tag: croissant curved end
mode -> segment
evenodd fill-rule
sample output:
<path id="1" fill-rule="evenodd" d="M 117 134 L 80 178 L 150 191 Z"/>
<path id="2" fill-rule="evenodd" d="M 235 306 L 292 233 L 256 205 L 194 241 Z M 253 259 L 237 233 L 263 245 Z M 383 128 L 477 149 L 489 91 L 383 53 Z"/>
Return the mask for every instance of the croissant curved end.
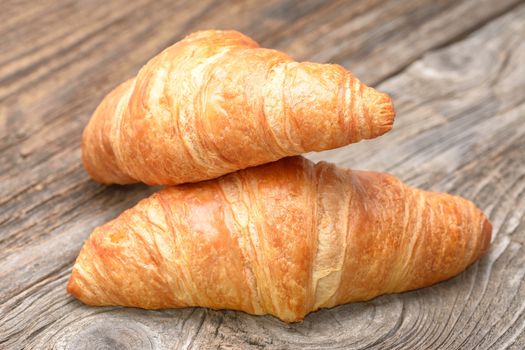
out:
<path id="1" fill-rule="evenodd" d="M 487 251 L 490 245 L 492 237 L 492 225 L 490 221 L 485 217 L 484 217 L 482 229 L 481 234 L 481 247 L 480 249 L 478 258 L 484 255 Z"/>
<path id="2" fill-rule="evenodd" d="M 395 110 L 391 98 L 388 94 L 380 92 L 370 87 L 366 87 L 363 92 L 363 99 L 368 102 L 364 104 L 365 108 L 365 113 L 372 122 L 370 125 L 371 129 L 367 138 L 373 138 L 384 134 L 392 129 L 395 117 Z"/>
<path id="3" fill-rule="evenodd" d="M 77 284 L 76 273 L 75 269 L 73 269 L 71 276 L 67 285 L 67 292 L 73 296 L 78 299 L 81 299 L 81 289 L 79 285 Z"/>

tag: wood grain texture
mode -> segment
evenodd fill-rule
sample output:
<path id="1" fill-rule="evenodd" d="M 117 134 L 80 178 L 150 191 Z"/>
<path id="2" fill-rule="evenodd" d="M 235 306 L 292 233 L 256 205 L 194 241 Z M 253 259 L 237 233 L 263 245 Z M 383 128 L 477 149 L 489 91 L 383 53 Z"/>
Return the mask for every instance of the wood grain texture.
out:
<path id="1" fill-rule="evenodd" d="M 436 348 L 454 349 L 525 348 L 525 65 L 525 5 L 519 1 L 284 1 L 180 2 L 118 1 L 2 2 L 0 16 L 2 47 L 0 54 L 0 349 L 36 348 L 77 349 L 88 348 L 272 348 L 342 348 L 363 349 Z M 236 28 L 257 39 L 264 46 L 276 47 L 300 59 L 341 63 L 369 83 L 375 84 L 392 95 L 399 114 L 392 132 L 379 139 L 309 157 L 337 162 L 341 166 L 392 172 L 411 185 L 463 195 L 485 210 L 494 223 L 494 243 L 487 257 L 456 278 L 430 288 L 316 312 L 299 324 L 287 325 L 271 317 L 255 317 L 236 312 L 219 312 L 202 309 L 151 311 L 116 308 L 90 308 L 67 296 L 65 287 L 73 261 L 91 230 L 155 190 L 144 186 L 106 188 L 90 181 L 81 167 L 79 145 L 81 131 L 98 102 L 111 88 L 133 74 L 146 60 L 190 31 L 211 28 Z"/>

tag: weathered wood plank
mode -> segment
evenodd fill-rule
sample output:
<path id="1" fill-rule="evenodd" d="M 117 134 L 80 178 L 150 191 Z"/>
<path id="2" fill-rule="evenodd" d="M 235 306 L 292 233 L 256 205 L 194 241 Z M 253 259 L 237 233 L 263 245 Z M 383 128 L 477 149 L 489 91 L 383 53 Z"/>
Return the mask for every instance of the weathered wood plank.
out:
<path id="1" fill-rule="evenodd" d="M 507 11 L 521 2 L 487 1 L 440 1 L 428 2 L 399 0 L 395 1 L 362 2 L 358 5 L 348 6 L 349 2 L 335 3 L 331 6 L 327 6 L 296 21 L 277 33 L 273 33 L 263 38 L 262 43 L 291 53 L 299 59 L 338 63 L 349 68 L 366 82 L 375 84 L 398 72 L 429 50 L 457 40 L 487 21 Z M 354 10 L 345 10 L 347 6 Z"/>
<path id="2" fill-rule="evenodd" d="M 107 18 L 102 12 L 84 20 L 73 8 L 62 9 L 61 16 L 74 15 L 70 29 L 79 38 L 67 43 L 53 44 L 56 31 L 48 30 L 39 43 L 51 59 L 40 67 L 39 49 L 20 48 L 11 41 L 7 41 L 17 53 L 9 59 L 23 55 L 26 61 L 8 67 L 0 66 L 0 79 L 16 74 L 7 84 L 1 84 L 0 125 L 0 249 L 0 348 L 93 348 L 96 344 L 114 348 L 193 348 L 212 347 L 235 348 L 315 348 L 322 347 L 367 348 L 500 348 L 508 346 L 518 349 L 525 347 L 525 267 L 525 80 L 524 5 L 519 6 L 458 43 L 426 55 L 380 86 L 394 96 L 399 115 L 393 131 L 383 138 L 311 157 L 332 160 L 348 167 L 387 170 L 420 187 L 449 191 L 472 199 L 492 217 L 497 237 L 488 256 L 456 279 L 426 289 L 317 312 L 300 324 L 286 325 L 270 317 L 253 317 L 241 313 L 192 309 L 151 312 L 131 309 L 85 307 L 67 296 L 64 289 L 72 263 L 83 240 L 93 227 L 107 220 L 152 190 L 144 186 L 104 188 L 89 181 L 79 163 L 78 137 L 93 107 L 110 87 L 127 76 L 156 51 L 195 27 L 232 25 L 232 13 L 239 13 L 239 29 L 303 58 L 314 58 L 330 49 L 323 39 L 332 40 L 345 33 L 356 33 L 360 45 L 344 48 L 350 40 L 345 40 L 337 54 L 341 63 L 354 58 L 347 50 L 363 50 L 372 63 L 356 63 L 357 68 L 371 70 L 386 52 L 362 49 L 382 41 L 391 55 L 415 39 L 413 54 L 390 60 L 378 78 L 368 74 L 369 81 L 381 80 L 424 53 L 428 48 L 441 45 L 507 8 L 509 3 L 474 11 L 476 2 L 442 2 L 424 9 L 423 22 L 449 23 L 469 9 L 473 13 L 456 31 L 445 28 L 446 37 L 429 35 L 428 28 L 411 30 L 420 34 L 408 39 L 410 15 L 390 23 L 406 37 L 387 37 L 343 25 L 349 12 L 366 29 L 376 28 L 378 18 L 395 18 L 381 12 L 398 10 L 391 5 L 356 2 L 348 11 L 339 4 L 309 2 L 299 6 L 269 1 L 255 9 L 263 13 L 258 24 L 249 23 L 257 11 L 238 2 L 230 12 L 219 3 L 196 3 L 184 8 L 185 18 L 174 18 L 170 11 L 153 15 L 154 25 L 144 19 L 138 2 L 135 9 L 116 3 L 131 13 L 116 10 Z M 309 32 L 331 14 L 334 25 L 313 36 Z M 36 6 L 29 14 L 37 22 L 45 8 Z M 28 17 L 17 16 L 8 24 L 17 28 L 17 21 L 28 21 Z M 295 19 L 288 22 L 289 13 L 297 11 Z M 166 4 L 151 7 L 162 12 Z M 318 56 L 322 60 L 332 60 L 332 56 Z M 56 70 L 52 75 L 46 75 L 46 69 Z M 412 10 L 415 2 L 402 7 Z M 112 33 L 114 40 L 104 38 Z"/>

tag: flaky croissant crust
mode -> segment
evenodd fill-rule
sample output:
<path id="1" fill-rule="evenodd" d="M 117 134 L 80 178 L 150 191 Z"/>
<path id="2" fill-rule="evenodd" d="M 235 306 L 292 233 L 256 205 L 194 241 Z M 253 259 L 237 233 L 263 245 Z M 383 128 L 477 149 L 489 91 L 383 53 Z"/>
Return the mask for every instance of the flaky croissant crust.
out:
<path id="1" fill-rule="evenodd" d="M 89 174 L 98 182 L 123 184 L 141 181 L 150 184 L 172 185 L 209 179 L 247 167 L 271 162 L 286 156 L 335 148 L 364 139 L 376 137 L 392 129 L 394 110 L 389 96 L 366 86 L 340 65 L 294 62 L 288 55 L 275 50 L 260 48 L 256 42 L 239 32 L 209 30 L 194 33 L 163 51 L 148 62 L 133 79 L 127 81 L 108 94 L 96 110 L 83 134 L 82 151 L 84 165 Z"/>
<path id="2" fill-rule="evenodd" d="M 399 292 L 427 286 L 454 276 L 484 254 L 490 242 L 491 224 L 479 209 L 467 200 L 446 194 L 421 191 L 407 186 L 393 176 L 381 173 L 345 170 L 326 163 L 314 164 L 300 156 L 233 173 L 215 180 L 166 188 L 146 199 L 114 220 L 96 229 L 82 248 L 68 285 L 68 291 L 83 302 L 93 305 L 122 305 L 151 309 L 194 306 L 240 310 L 253 314 L 272 314 L 285 321 L 298 321 L 311 311 L 354 301 L 368 300 L 382 294 Z"/>

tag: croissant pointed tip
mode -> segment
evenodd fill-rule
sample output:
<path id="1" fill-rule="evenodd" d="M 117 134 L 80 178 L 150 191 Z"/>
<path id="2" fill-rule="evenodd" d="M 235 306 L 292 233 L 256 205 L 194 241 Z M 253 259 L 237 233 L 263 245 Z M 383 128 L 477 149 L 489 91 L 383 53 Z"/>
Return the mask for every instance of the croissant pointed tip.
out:
<path id="1" fill-rule="evenodd" d="M 68 294 L 69 294 L 73 297 L 84 302 L 83 297 L 86 295 L 83 293 L 83 289 L 80 282 L 79 277 L 78 271 L 74 267 L 73 269 L 70 278 L 67 284 L 66 290 Z"/>
<path id="2" fill-rule="evenodd" d="M 68 282 L 66 289 L 69 294 L 75 297 L 77 297 L 78 293 L 77 295 L 78 289 L 76 284 L 75 282 L 74 275 L 73 273 Z"/>
<path id="3" fill-rule="evenodd" d="M 371 121 L 371 128 L 369 138 L 378 137 L 391 130 L 394 122 L 395 114 L 394 106 L 390 97 L 388 94 L 380 92 L 367 86 L 363 92 L 363 97 L 365 100 L 366 111 L 365 112 L 368 117 Z"/>
<path id="4" fill-rule="evenodd" d="M 482 224 L 481 241 L 480 256 L 484 255 L 488 249 L 491 242 L 492 234 L 492 225 L 490 221 L 489 221 L 485 216 Z"/>

